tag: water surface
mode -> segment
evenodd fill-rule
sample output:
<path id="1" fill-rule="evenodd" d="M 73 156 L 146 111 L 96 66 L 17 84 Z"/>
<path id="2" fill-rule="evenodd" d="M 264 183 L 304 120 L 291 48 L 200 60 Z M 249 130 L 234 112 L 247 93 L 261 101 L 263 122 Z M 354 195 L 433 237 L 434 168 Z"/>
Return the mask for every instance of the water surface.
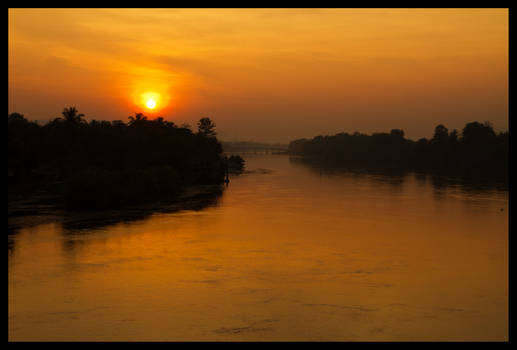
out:
<path id="1" fill-rule="evenodd" d="M 46 223 L 20 229 L 10 236 L 8 267 L 9 340 L 327 340 L 349 341 L 416 340 L 508 340 L 508 192 L 497 188 L 470 186 L 415 174 L 393 175 L 330 171 L 311 168 L 284 155 L 246 156 L 248 173 L 234 178 L 216 203 L 202 209 L 149 215 L 139 220 L 114 222 L 104 225 L 73 227 L 56 218 Z"/>

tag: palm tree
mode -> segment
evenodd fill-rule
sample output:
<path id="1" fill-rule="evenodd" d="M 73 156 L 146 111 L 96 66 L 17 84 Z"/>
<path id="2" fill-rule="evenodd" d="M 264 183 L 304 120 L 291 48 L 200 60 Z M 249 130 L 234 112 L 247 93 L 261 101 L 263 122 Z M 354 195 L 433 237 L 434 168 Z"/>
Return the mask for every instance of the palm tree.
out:
<path id="1" fill-rule="evenodd" d="M 130 126 L 135 125 L 139 125 L 147 121 L 147 117 L 145 116 L 141 113 L 135 113 L 135 117 L 131 116 L 128 117 Z"/>
<path id="2" fill-rule="evenodd" d="M 85 122 L 84 118 L 83 120 L 84 114 L 79 114 L 77 109 L 74 105 L 74 107 L 64 108 L 63 112 L 62 113 L 64 121 L 73 125 L 78 124 L 84 123 Z"/>

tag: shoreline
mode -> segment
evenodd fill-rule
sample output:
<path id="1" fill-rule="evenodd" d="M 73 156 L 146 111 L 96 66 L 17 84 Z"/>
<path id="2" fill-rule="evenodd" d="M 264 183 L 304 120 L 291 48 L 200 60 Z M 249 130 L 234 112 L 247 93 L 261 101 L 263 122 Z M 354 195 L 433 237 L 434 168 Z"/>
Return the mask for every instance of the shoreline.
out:
<path id="1" fill-rule="evenodd" d="M 224 192 L 224 185 L 195 185 L 185 187 L 179 195 L 173 198 L 163 199 L 114 209 L 102 210 L 66 210 L 62 203 L 63 196 L 45 192 L 35 193 L 22 199 L 8 201 L 8 235 L 15 234 L 19 229 L 55 222 L 59 222 L 70 228 L 87 228 L 105 226 L 122 222 L 142 220 L 155 213 L 168 213 L 186 210 L 199 210 L 208 206 L 215 205 Z"/>

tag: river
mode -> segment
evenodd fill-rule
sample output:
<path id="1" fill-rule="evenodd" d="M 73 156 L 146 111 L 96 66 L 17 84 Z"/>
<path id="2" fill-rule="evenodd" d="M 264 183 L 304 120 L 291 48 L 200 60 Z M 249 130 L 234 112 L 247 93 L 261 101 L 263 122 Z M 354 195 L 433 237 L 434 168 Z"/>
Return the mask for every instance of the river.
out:
<path id="1" fill-rule="evenodd" d="M 285 155 L 245 155 L 247 173 L 232 178 L 220 198 L 202 208 L 150 214 L 136 220 L 113 220 L 103 225 L 67 225 L 57 216 L 38 224 L 23 226 L 9 234 L 8 275 L 8 340 L 75 341 L 276 341 L 508 341 L 508 191 L 497 187 L 475 186 L 413 174 L 378 174 L 324 170 L 308 166 Z"/>

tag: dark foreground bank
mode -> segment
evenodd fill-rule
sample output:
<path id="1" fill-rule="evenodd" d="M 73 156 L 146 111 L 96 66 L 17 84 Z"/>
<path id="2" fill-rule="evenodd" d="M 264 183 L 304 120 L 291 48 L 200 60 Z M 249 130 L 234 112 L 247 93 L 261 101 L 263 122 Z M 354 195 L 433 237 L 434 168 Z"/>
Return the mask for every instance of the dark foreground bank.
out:
<path id="1" fill-rule="evenodd" d="M 64 108 L 62 116 L 42 125 L 28 120 L 17 112 L 8 116 L 8 202 L 25 198 L 42 191 L 61 201 L 64 208 L 71 210 L 94 210 L 118 208 L 160 200 L 178 198 L 185 188 L 195 186 L 218 185 L 224 183 L 230 169 L 237 172 L 243 168 L 244 162 L 236 158 L 230 160 L 222 156 L 222 146 L 216 137 L 215 124 L 208 118 L 201 118 L 197 125 L 197 132 L 192 131 L 189 125 L 178 126 L 159 117 L 151 121 L 141 113 L 129 117 L 129 122 L 87 120 L 74 108 Z"/>

